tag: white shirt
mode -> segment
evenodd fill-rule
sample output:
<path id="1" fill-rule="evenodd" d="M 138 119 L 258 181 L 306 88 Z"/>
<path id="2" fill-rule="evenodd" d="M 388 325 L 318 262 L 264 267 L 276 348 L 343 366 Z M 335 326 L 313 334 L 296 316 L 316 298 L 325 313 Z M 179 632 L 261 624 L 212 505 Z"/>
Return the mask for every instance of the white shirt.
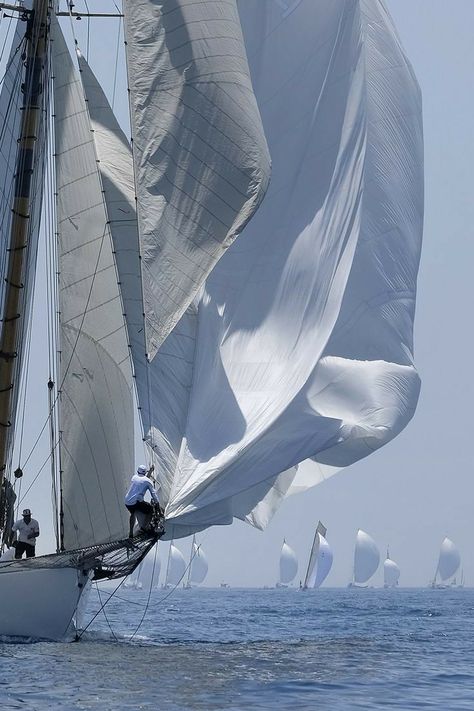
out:
<path id="1" fill-rule="evenodd" d="M 19 536 L 18 540 L 20 541 L 34 546 L 36 543 L 36 537 L 28 538 L 28 534 L 35 533 L 39 534 L 39 524 L 35 519 L 31 518 L 30 522 L 28 524 L 22 519 L 15 522 L 12 528 L 12 531 L 19 531 Z"/>
<path id="2" fill-rule="evenodd" d="M 125 496 L 125 505 L 133 505 L 139 501 L 143 501 L 146 491 L 150 491 L 151 497 L 158 504 L 158 497 L 155 490 L 147 476 L 136 473 L 136 474 L 132 476 L 130 486 Z"/>

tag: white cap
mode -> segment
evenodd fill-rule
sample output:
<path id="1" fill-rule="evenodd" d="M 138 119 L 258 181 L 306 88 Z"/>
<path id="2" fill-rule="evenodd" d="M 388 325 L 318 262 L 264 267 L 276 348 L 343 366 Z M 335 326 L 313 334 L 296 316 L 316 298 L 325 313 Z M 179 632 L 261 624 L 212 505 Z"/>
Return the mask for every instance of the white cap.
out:
<path id="1" fill-rule="evenodd" d="M 146 475 L 147 473 L 147 467 L 144 465 L 140 465 L 137 470 L 137 473 L 141 475 Z"/>

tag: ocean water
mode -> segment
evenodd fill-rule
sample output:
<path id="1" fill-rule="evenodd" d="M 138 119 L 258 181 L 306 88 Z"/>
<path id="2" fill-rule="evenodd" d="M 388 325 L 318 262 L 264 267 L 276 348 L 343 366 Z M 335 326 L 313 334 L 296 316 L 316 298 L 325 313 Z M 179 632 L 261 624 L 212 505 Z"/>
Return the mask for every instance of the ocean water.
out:
<path id="1" fill-rule="evenodd" d="M 317 591 L 228 589 L 152 590 L 147 610 L 148 591 L 120 590 L 106 607 L 107 619 L 101 612 L 78 643 L 0 643 L 0 709 L 111 709 L 210 710 L 329 709 L 333 711 L 356 709 L 439 709 L 445 711 L 474 710 L 474 589 L 437 590 L 354 590 L 324 589 Z M 88 604 L 89 619 L 100 608 L 99 593 L 93 588 Z M 99 592 L 103 602 L 108 593 Z"/>

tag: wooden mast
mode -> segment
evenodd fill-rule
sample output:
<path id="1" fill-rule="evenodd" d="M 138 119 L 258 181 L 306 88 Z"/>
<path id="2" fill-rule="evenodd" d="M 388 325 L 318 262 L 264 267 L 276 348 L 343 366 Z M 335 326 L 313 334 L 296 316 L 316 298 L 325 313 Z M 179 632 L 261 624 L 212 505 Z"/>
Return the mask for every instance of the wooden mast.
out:
<path id="1" fill-rule="evenodd" d="M 28 13 L 25 80 L 23 86 L 24 95 L 22 108 L 21 127 L 17 155 L 11 228 L 7 254 L 6 282 L 7 286 L 1 317 L 2 328 L 0 342 L 0 486 L 4 477 L 9 447 L 9 427 L 14 416 L 13 409 L 14 402 L 13 391 L 20 384 L 14 380 L 16 360 L 20 346 L 19 337 L 22 326 L 24 305 L 22 297 L 23 284 L 26 283 L 26 262 L 30 220 L 31 202 L 31 188 L 34 183 L 33 172 L 38 152 L 37 139 L 41 122 L 42 106 L 42 94 L 44 86 L 44 69 L 47 51 L 48 12 L 49 0 L 34 0 L 32 10 Z"/>

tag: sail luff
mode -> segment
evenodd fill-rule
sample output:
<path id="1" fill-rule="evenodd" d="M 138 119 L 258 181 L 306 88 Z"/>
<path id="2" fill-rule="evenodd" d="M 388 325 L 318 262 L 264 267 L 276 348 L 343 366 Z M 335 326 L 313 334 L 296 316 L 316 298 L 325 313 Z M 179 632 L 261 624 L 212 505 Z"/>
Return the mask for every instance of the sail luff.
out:
<path id="1" fill-rule="evenodd" d="M 7 288 L 1 316 L 2 328 L 0 343 L 0 357 L 2 364 L 0 371 L 0 486 L 3 480 L 9 449 L 12 442 L 12 432 L 10 428 L 15 418 L 14 406 L 16 402 L 13 390 L 19 385 L 13 380 L 18 354 L 22 350 L 18 339 L 23 327 L 22 318 L 25 305 L 21 290 L 28 281 L 28 276 L 25 272 L 28 252 L 28 233 L 32 209 L 31 198 L 31 188 L 34 183 L 34 169 L 40 169 L 37 158 L 41 148 L 38 139 L 43 110 L 42 101 L 44 87 L 43 72 L 47 54 L 48 0 L 34 0 L 31 24 L 27 40 L 27 56 L 24 85 L 25 89 L 20 132 L 11 227 L 6 275 Z"/>

